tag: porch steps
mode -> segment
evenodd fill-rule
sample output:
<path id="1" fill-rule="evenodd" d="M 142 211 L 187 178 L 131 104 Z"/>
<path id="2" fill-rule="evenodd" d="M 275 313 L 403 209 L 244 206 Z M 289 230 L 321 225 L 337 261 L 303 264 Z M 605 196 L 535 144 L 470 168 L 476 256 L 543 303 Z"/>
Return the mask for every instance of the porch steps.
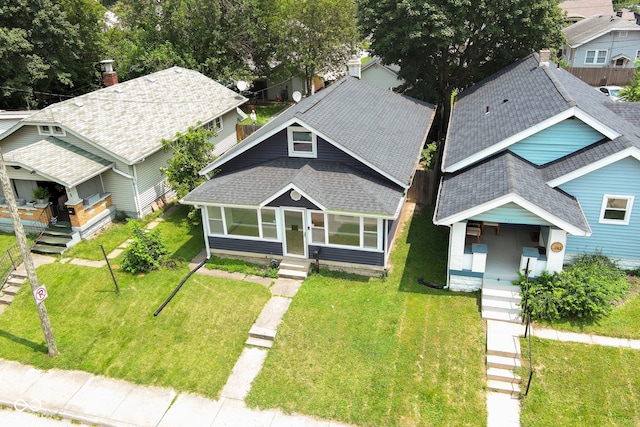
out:
<path id="1" fill-rule="evenodd" d="M 36 241 L 31 251 L 35 253 L 46 254 L 62 254 L 67 248 L 71 246 L 74 240 L 74 235 L 76 232 L 71 228 L 71 224 L 66 222 L 59 222 L 55 224 L 50 224 L 47 228 Z"/>
<path id="2" fill-rule="evenodd" d="M 495 280 L 487 279 L 483 280 L 482 295 L 482 318 L 504 321 L 515 323 L 521 323 L 521 309 L 520 305 L 521 301 L 520 288 L 511 284 Z"/>
<path id="3" fill-rule="evenodd" d="M 26 272 L 18 270 L 14 270 L 9 276 L 6 281 L 5 285 L 0 292 L 0 314 L 6 306 L 10 305 L 19 290 L 21 285 L 26 281 Z"/>
<path id="4" fill-rule="evenodd" d="M 278 277 L 283 278 L 288 278 L 298 280 L 303 280 L 307 278 L 310 266 L 310 262 L 303 260 L 297 260 L 285 259 L 280 262 L 278 272 Z"/>

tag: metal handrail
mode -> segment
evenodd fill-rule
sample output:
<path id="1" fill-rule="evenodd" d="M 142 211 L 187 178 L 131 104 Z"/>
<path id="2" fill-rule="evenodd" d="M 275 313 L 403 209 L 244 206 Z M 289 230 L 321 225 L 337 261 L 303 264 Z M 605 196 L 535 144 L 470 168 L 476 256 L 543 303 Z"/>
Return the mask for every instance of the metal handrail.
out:
<path id="1" fill-rule="evenodd" d="M 0 259 L 0 292 L 6 286 L 8 278 L 12 272 L 16 270 L 19 265 L 22 264 L 22 254 L 19 247 L 17 242 L 8 249 L 5 252 Z"/>
<path id="2" fill-rule="evenodd" d="M 525 271 L 525 296 L 523 306 L 523 312 L 525 313 L 526 319 L 525 332 L 524 337 L 528 338 L 529 362 L 529 376 L 525 393 L 527 397 L 533 376 L 532 350 L 531 327 L 531 319 L 530 310 L 528 306 L 529 292 L 529 273 L 530 275 L 529 265 L 530 259 L 527 259 L 527 263 Z"/>
<path id="3" fill-rule="evenodd" d="M 30 224 L 23 224 L 23 228 L 27 234 L 36 235 L 40 237 L 42 234 L 48 227 L 51 221 L 53 215 L 51 207 L 51 203 L 48 204 L 40 213 L 37 219 Z"/>

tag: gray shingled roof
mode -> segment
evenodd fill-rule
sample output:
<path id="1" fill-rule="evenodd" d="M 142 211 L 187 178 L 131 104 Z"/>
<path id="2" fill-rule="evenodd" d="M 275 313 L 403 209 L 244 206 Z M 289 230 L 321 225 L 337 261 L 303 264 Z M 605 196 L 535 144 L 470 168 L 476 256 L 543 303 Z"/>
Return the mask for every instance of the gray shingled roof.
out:
<path id="1" fill-rule="evenodd" d="M 640 27 L 635 23 L 619 17 L 611 15 L 600 14 L 592 16 L 567 27 L 563 30 L 566 36 L 568 43 L 571 47 L 577 47 L 586 42 L 602 34 L 605 34 L 611 31 L 640 31 Z"/>
<path id="2" fill-rule="evenodd" d="M 251 168 L 221 175 L 207 181 L 183 198 L 184 202 L 193 204 L 204 203 L 231 204 L 255 207 L 293 185 L 329 211 L 365 213 L 375 215 L 395 215 L 403 194 L 403 190 L 373 175 L 369 175 L 351 168 L 341 163 L 299 158 L 279 158 Z"/>
<path id="3" fill-rule="evenodd" d="M 504 152 L 455 174 L 449 174 L 444 177 L 441 184 L 439 204 L 436 214 L 436 222 L 449 217 L 463 212 L 506 195 L 517 195 L 585 232 L 590 232 L 589 226 L 578 202 L 571 196 L 558 189 L 551 188 L 547 185 L 542 172 L 532 165 L 511 152 Z"/>
<path id="4" fill-rule="evenodd" d="M 606 107 L 635 126 L 640 128 L 640 102 L 612 102 L 606 105 Z"/>
<path id="5" fill-rule="evenodd" d="M 128 81 L 54 104 L 23 120 L 26 124 L 57 124 L 89 140 L 109 153 L 131 164 L 161 149 L 161 140 L 174 138 L 177 132 L 183 132 L 198 122 L 204 123 L 244 103 L 248 100 L 196 71 L 175 67 Z"/>
<path id="6" fill-rule="evenodd" d="M 412 175 L 417 159 L 430 127 L 435 108 L 430 104 L 377 87 L 352 77 L 345 77 L 332 85 L 292 106 L 230 150 L 212 164 L 216 167 L 248 146 L 261 141 L 267 134 L 293 120 L 313 128 L 322 133 L 343 148 L 364 159 L 390 176 L 403 183 L 408 183 Z"/>
<path id="7" fill-rule="evenodd" d="M 567 17 L 572 18 L 578 17 L 585 18 L 598 14 L 608 14 L 613 15 L 614 13 L 613 5 L 611 0 L 565 0 L 560 3 L 560 7 L 567 13 Z"/>
<path id="8" fill-rule="evenodd" d="M 49 137 L 40 141 L 3 154 L 5 162 L 34 170 L 40 175 L 62 184 L 66 187 L 74 187 L 90 178 L 99 174 L 112 167 L 112 163 L 90 153 L 68 144 L 54 137 Z"/>

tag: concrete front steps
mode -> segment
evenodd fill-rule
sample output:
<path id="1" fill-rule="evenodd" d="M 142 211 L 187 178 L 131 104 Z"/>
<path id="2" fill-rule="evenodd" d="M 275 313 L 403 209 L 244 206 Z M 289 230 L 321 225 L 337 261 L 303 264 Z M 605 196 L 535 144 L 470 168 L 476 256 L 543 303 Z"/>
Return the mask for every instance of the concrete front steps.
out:
<path id="1" fill-rule="evenodd" d="M 277 296 L 273 296 L 267 303 L 256 321 L 249 331 L 249 336 L 245 344 L 265 348 L 271 348 L 276 335 L 278 326 L 291 303 L 291 298 Z"/>
<path id="2" fill-rule="evenodd" d="M 307 278 L 310 266 L 310 262 L 306 260 L 290 259 L 284 259 L 279 263 L 278 276 L 281 278 L 288 278 L 298 280 L 303 280 Z"/>
<path id="3" fill-rule="evenodd" d="M 487 320 L 487 354 L 486 359 L 488 386 L 489 391 L 506 394 L 517 399 L 520 395 L 521 389 L 520 390 L 521 378 L 514 371 L 521 367 L 519 333 L 523 326 L 501 321 Z"/>
<path id="4" fill-rule="evenodd" d="M 55 224 L 50 224 L 47 228 L 36 241 L 34 245 L 31 249 L 32 252 L 36 253 L 52 255 L 60 255 L 68 248 L 76 244 L 80 240 L 78 232 L 72 230 L 70 222 L 59 222 Z"/>
<path id="5" fill-rule="evenodd" d="M 521 302 L 520 288 L 503 281 L 488 279 L 484 279 L 482 289 L 482 318 L 517 323 L 521 323 L 522 321 L 520 304 Z"/>
<path id="6" fill-rule="evenodd" d="M 9 276 L 5 285 L 0 292 L 0 313 L 11 303 L 22 285 L 27 279 L 26 272 L 17 270 L 12 272 Z"/>

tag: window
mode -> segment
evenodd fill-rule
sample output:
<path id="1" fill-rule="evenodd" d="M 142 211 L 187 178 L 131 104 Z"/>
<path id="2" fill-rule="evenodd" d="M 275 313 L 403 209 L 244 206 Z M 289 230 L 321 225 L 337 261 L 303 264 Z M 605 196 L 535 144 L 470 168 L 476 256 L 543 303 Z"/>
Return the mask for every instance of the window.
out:
<path id="1" fill-rule="evenodd" d="M 224 223 L 222 215 L 222 209 L 217 206 L 208 206 L 209 230 L 210 234 L 225 234 L 225 230 Z"/>
<path id="2" fill-rule="evenodd" d="M 585 64 L 605 64 L 607 56 L 607 50 L 586 50 Z"/>
<path id="3" fill-rule="evenodd" d="M 619 31 L 618 33 L 618 37 L 619 37 L 623 38 L 628 37 L 628 31 Z"/>
<path id="4" fill-rule="evenodd" d="M 366 248 L 371 248 L 376 249 L 378 246 L 378 220 L 375 218 L 363 218 L 363 246 Z"/>
<path id="5" fill-rule="evenodd" d="M 277 239 L 277 231 L 276 214 L 275 209 L 271 208 L 262 208 L 261 211 L 261 219 L 262 237 L 268 239 Z"/>
<path id="6" fill-rule="evenodd" d="M 224 207 L 224 215 L 227 233 L 229 235 L 245 236 L 254 237 L 258 237 L 259 235 L 257 210 L 252 209 Z"/>
<path id="7" fill-rule="evenodd" d="M 288 138 L 289 156 L 296 157 L 316 157 L 316 135 L 302 127 L 288 127 Z"/>
<path id="8" fill-rule="evenodd" d="M 221 117 L 216 117 L 216 118 L 208 122 L 204 125 L 205 129 L 212 131 L 219 131 L 223 129 L 223 123 Z"/>
<path id="9" fill-rule="evenodd" d="M 629 223 L 634 197 L 632 196 L 605 195 L 603 198 L 599 223 L 627 225 Z"/>
<path id="10" fill-rule="evenodd" d="M 38 131 L 40 135 L 51 136 L 65 136 L 66 134 L 64 130 L 60 126 L 54 125 L 39 125 L 38 127 Z"/>
<path id="11" fill-rule="evenodd" d="M 325 231 L 325 217 L 324 213 L 320 212 L 311 212 L 311 243 L 323 244 L 326 242 Z"/>
<path id="12" fill-rule="evenodd" d="M 635 58 L 636 60 L 640 58 L 640 50 L 637 50 L 636 53 Z"/>

